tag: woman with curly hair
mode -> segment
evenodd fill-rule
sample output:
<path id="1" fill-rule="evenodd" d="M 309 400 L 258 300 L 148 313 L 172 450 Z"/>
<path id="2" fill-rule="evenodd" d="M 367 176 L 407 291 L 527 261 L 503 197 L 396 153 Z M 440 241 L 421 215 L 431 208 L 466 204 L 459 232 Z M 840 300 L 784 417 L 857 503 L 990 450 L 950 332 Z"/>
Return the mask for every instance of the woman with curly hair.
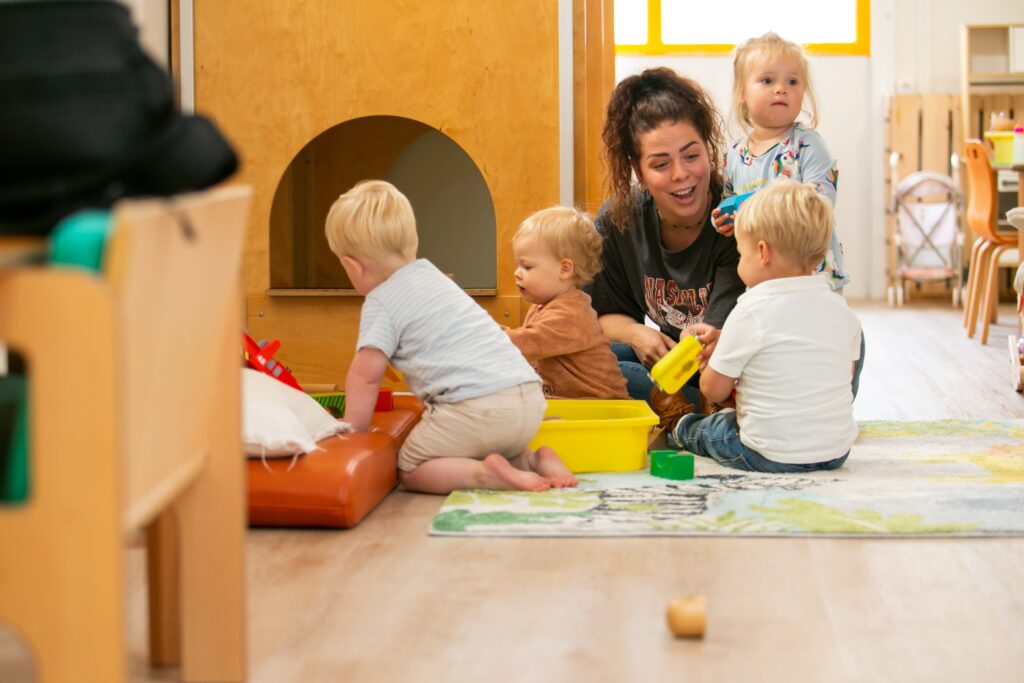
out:
<path id="1" fill-rule="evenodd" d="M 647 370 L 685 335 L 694 335 L 705 348 L 700 357 L 702 368 L 713 350 L 725 319 L 745 289 L 736 271 L 739 258 L 735 241 L 717 233 L 709 215 L 721 199 L 723 184 L 721 169 L 722 137 L 720 119 L 708 95 L 697 83 L 666 68 L 654 68 L 622 80 L 612 93 L 602 134 L 609 174 L 609 198 L 595 220 L 603 239 L 603 268 L 591 287 L 593 304 L 604 332 L 612 342 L 632 398 L 649 399 L 658 410 L 658 396 Z M 698 397 L 696 376 L 687 388 L 690 403 Z M 659 409 L 665 427 L 672 427 L 671 417 Z"/>

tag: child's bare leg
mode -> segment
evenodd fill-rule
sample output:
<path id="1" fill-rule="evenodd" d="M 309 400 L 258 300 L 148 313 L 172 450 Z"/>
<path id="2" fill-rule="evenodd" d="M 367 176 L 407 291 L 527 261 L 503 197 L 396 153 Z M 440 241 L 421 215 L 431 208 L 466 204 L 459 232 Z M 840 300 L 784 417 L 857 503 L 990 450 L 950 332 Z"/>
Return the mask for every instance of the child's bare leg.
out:
<path id="1" fill-rule="evenodd" d="M 535 452 L 527 450 L 512 460 L 512 464 L 521 469 L 527 469 L 547 479 L 553 487 L 559 488 L 576 486 L 579 482 L 557 455 L 554 450 L 546 446 L 542 446 Z"/>
<path id="2" fill-rule="evenodd" d="M 469 458 L 453 457 L 440 457 L 426 461 L 410 472 L 400 471 L 399 478 L 404 487 L 412 491 L 437 494 L 447 494 L 454 490 L 475 488 L 490 489 L 541 491 L 550 488 L 550 483 L 539 474 L 529 471 L 522 471 L 515 468 L 502 455 L 490 454 L 482 461 Z"/>

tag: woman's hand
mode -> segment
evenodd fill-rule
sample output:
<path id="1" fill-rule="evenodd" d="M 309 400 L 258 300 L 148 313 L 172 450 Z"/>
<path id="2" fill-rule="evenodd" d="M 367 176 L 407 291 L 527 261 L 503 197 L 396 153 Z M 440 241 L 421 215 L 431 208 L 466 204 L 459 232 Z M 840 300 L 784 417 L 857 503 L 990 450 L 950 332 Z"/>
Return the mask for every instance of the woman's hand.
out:
<path id="1" fill-rule="evenodd" d="M 703 345 L 704 349 L 698 356 L 701 371 L 703 371 L 714 350 L 720 335 L 720 329 L 705 323 L 696 323 L 685 331 L 692 335 Z"/>
<path id="2" fill-rule="evenodd" d="M 711 217 L 716 230 L 721 234 L 726 237 L 732 236 L 734 231 L 733 214 L 729 213 L 723 215 L 717 207 L 711 211 Z"/>
<path id="3" fill-rule="evenodd" d="M 644 365 L 650 368 L 676 344 L 673 340 L 659 331 L 645 325 L 635 324 L 630 331 L 630 341 L 628 342 Z"/>

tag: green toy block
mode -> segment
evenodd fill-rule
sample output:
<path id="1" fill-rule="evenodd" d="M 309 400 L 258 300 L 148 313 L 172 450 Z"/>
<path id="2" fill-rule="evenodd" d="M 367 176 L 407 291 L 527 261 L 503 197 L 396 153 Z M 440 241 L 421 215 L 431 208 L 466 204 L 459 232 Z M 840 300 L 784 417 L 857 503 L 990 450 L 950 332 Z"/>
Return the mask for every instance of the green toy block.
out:
<path id="1" fill-rule="evenodd" d="M 98 272 L 101 268 L 106 245 L 112 229 L 109 211 L 99 210 L 83 210 L 69 216 L 60 222 L 50 235 L 50 262 L 54 265 L 75 266 Z"/>
<path id="2" fill-rule="evenodd" d="M 330 392 L 314 393 L 308 394 L 321 405 L 327 409 L 335 418 L 340 418 L 344 415 L 345 401 L 345 393 L 341 391 Z M 388 412 L 394 410 L 393 392 L 389 389 L 383 388 L 378 391 L 377 401 L 374 408 L 375 412 Z"/>
<path id="3" fill-rule="evenodd" d="M 690 453 L 671 450 L 656 450 L 650 452 L 651 474 L 657 477 L 674 480 L 694 479 L 694 456 Z"/>
<path id="4" fill-rule="evenodd" d="M 311 394 L 310 396 L 329 411 L 334 417 L 339 418 L 344 414 L 345 398 L 344 392 L 328 392 Z"/>

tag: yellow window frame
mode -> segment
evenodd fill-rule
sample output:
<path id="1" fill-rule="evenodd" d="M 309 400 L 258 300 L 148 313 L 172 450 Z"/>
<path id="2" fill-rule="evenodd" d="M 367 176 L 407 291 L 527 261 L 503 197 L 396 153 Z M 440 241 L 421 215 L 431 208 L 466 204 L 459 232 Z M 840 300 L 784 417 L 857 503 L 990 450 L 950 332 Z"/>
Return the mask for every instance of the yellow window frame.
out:
<path id="1" fill-rule="evenodd" d="M 670 55 L 719 56 L 729 54 L 734 50 L 735 44 L 666 44 L 662 42 L 662 0 L 647 0 L 648 8 L 648 40 L 646 44 L 624 45 L 615 45 L 615 55 L 636 55 L 657 56 Z M 803 45 L 808 54 L 817 55 L 846 56 L 870 56 L 870 0 L 856 0 L 856 40 L 848 43 L 811 43 Z"/>

